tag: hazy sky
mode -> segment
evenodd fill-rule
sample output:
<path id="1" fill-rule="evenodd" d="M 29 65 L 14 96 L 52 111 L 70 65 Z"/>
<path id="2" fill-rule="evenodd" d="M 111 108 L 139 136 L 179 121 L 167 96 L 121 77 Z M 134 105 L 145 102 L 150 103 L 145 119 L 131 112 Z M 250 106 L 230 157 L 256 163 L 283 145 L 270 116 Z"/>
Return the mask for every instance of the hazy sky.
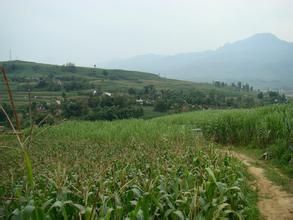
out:
<path id="1" fill-rule="evenodd" d="M 260 32 L 270 32 L 285 40 L 293 42 L 293 0 L 49 0 L 0 0 L 0 60 L 9 60 L 9 50 L 12 49 L 12 59 L 18 59 L 49 63 L 62 64 L 70 61 L 80 65 L 88 66 L 116 58 L 126 58 L 132 56 L 151 53 L 162 54 L 171 54 L 214 49 L 226 43 L 241 39 Z"/>

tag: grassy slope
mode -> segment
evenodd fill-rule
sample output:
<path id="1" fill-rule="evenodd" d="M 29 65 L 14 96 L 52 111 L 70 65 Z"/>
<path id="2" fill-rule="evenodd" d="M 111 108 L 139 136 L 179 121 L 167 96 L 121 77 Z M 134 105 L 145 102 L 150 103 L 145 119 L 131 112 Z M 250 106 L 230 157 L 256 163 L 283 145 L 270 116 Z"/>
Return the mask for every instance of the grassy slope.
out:
<path id="1" fill-rule="evenodd" d="M 189 89 L 196 89 L 205 92 L 212 90 L 221 91 L 227 95 L 244 94 L 234 90 L 230 87 L 222 88 L 217 88 L 211 84 L 205 83 L 198 83 L 186 81 L 162 78 L 155 74 L 134 71 L 116 70 L 107 70 L 108 74 L 106 78 L 103 74 L 104 69 L 96 68 L 80 67 L 76 67 L 76 72 L 73 73 L 69 72 L 65 72 L 61 70 L 61 66 L 29 62 L 21 61 L 11 61 L 7 62 L 0 62 L 0 64 L 5 65 L 10 65 L 14 64 L 17 68 L 7 74 L 11 77 L 13 76 L 29 78 L 34 78 L 45 77 L 49 74 L 53 74 L 55 76 L 73 76 L 88 80 L 94 84 L 101 87 L 103 90 L 116 91 L 124 91 L 130 88 L 142 88 L 143 86 L 152 84 L 159 89 L 178 89 L 182 90 Z"/>
<path id="2" fill-rule="evenodd" d="M 212 92 L 223 95 L 227 97 L 233 97 L 256 96 L 256 93 L 247 93 L 242 91 L 238 91 L 231 87 L 218 88 L 211 84 L 205 83 L 197 83 L 193 82 L 162 78 L 155 74 L 134 71 L 116 70 L 107 70 L 107 77 L 103 74 L 105 70 L 99 68 L 77 67 L 74 73 L 63 71 L 61 66 L 21 61 L 11 61 L 7 62 L 0 62 L 3 66 L 10 67 L 14 66 L 14 68 L 8 72 L 8 79 L 17 78 L 22 79 L 17 82 L 13 82 L 10 80 L 13 90 L 14 99 L 19 110 L 22 110 L 24 105 L 28 105 L 28 95 L 27 91 L 20 91 L 19 86 L 26 86 L 29 84 L 36 85 L 40 77 L 46 78 L 49 74 L 55 77 L 73 77 L 78 81 L 84 80 L 94 85 L 95 88 L 99 88 L 103 91 L 112 92 L 127 93 L 129 88 L 141 89 L 145 86 L 150 85 L 154 85 L 157 90 L 163 89 L 178 90 L 194 90 L 199 91 L 206 95 Z M 34 89 L 31 94 L 33 101 L 39 102 L 43 101 L 51 103 L 55 103 L 56 98 L 60 99 L 62 95 L 62 91 L 50 91 Z M 80 99 L 87 98 L 91 90 L 87 89 L 82 90 L 66 92 L 66 96 L 70 98 Z M 152 108 L 144 107 L 145 115 L 145 119 L 162 115 L 161 113 L 154 112 Z M 0 90 L 1 100 L 8 103 L 8 97 L 1 80 L 0 81 Z M 24 82 L 25 79 L 29 82 Z"/>

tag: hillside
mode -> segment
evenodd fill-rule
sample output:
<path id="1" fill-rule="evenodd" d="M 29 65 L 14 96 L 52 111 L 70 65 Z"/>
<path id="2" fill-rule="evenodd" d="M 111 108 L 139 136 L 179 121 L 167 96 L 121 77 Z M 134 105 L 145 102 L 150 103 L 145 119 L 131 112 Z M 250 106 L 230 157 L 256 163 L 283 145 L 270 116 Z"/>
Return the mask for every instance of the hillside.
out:
<path id="1" fill-rule="evenodd" d="M 293 79 L 293 64 L 292 60 L 293 54 L 293 43 L 284 41 L 269 33 L 263 33 L 254 35 L 246 39 L 227 44 L 215 50 L 182 54 L 178 54 L 170 56 L 152 55 L 144 55 L 124 60 L 112 62 L 105 64 L 106 67 L 119 68 L 152 72 L 159 73 L 171 78 L 208 82 L 215 80 L 230 82 L 233 81 L 244 81 L 258 88 L 265 89 L 283 89 L 289 92 L 293 89 L 292 83 Z"/>
<path id="2" fill-rule="evenodd" d="M 112 120 L 130 118 L 150 118 L 166 114 L 206 109 L 233 108 L 251 107 L 274 103 L 283 103 L 287 101 L 285 96 L 275 92 L 269 92 L 265 93 L 256 91 L 249 85 L 241 82 L 230 84 L 216 81 L 212 84 L 204 83 L 199 83 L 163 78 L 155 74 L 133 71 L 79 67 L 71 63 L 61 66 L 51 65 L 20 61 L 12 61 L 10 62 L 2 62 L 3 66 L 6 68 L 11 85 L 18 112 L 21 113 L 21 120 L 24 127 L 28 126 L 30 122 L 28 105 L 31 99 L 31 108 L 35 123 L 40 123 L 44 117 L 49 114 L 51 117 L 50 123 L 64 119 L 105 120 Z M 3 84 L 1 82 L 1 104 L 8 102 L 8 96 Z M 7 124 L 5 117 L 0 115 L 0 126 Z M 8 112 L 12 112 L 7 104 L 5 107 Z"/>
<path id="3" fill-rule="evenodd" d="M 104 90 L 115 91 L 125 91 L 130 88 L 140 88 L 146 85 L 153 85 L 160 89 L 181 89 L 181 90 L 194 88 L 204 91 L 214 89 L 235 93 L 230 88 L 220 89 L 215 88 L 214 85 L 207 83 L 197 83 L 189 81 L 177 80 L 160 77 L 159 75 L 150 73 L 135 71 L 130 71 L 118 69 L 107 69 L 83 67 L 73 66 L 75 67 L 53 65 L 22 61 L 6 61 L 4 62 L 0 62 L 0 65 L 6 66 L 7 73 L 15 88 L 23 86 L 28 84 L 33 85 L 38 83 L 39 79 L 48 77 L 48 76 L 57 78 L 61 81 L 80 80 L 84 80 L 90 82 L 95 86 L 100 87 Z"/>
<path id="4" fill-rule="evenodd" d="M 73 66 L 64 66 L 66 65 L 61 66 L 22 61 L 8 61 L 6 62 L 0 62 L 0 64 L 5 67 L 13 89 L 16 95 L 19 92 L 27 92 L 28 88 L 39 95 L 44 94 L 49 96 L 59 94 L 68 90 L 68 95 L 76 96 L 77 94 L 82 95 L 90 93 L 94 90 L 98 89 L 109 92 L 126 92 L 127 94 L 129 88 L 139 89 L 152 85 L 159 90 L 196 90 L 207 94 L 211 91 L 217 91 L 229 96 L 240 96 L 246 93 L 229 86 L 220 87 L 209 83 L 199 83 L 188 81 L 170 79 L 159 76 L 155 74 L 136 71 L 130 71 L 115 69 L 109 69 L 93 68 Z M 67 88 L 66 85 L 71 82 L 83 83 L 86 85 L 75 88 Z M 46 80 L 53 85 L 46 85 Z"/>

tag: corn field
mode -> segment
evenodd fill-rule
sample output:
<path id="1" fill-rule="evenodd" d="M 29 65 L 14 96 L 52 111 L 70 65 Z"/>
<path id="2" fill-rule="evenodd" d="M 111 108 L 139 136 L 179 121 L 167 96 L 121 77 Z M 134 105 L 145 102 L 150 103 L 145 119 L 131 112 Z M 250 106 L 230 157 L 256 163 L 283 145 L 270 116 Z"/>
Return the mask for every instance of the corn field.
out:
<path id="1" fill-rule="evenodd" d="M 155 119 L 161 123 L 167 123 L 188 126 L 192 128 L 196 127 L 201 128 L 206 139 L 224 145 L 242 146 L 261 149 L 265 152 L 268 152 L 274 163 L 278 166 L 287 174 L 291 177 L 293 177 L 293 105 L 275 105 L 273 106 L 269 106 L 251 109 L 225 110 L 211 110 L 198 112 L 188 113 L 181 115 L 174 115 Z"/>
<path id="2" fill-rule="evenodd" d="M 14 143 L 13 138 L 2 137 L 1 142 L 12 147 L 1 150 L 1 168 L 1 214 L 4 218 L 21 219 L 70 219 L 74 218 L 87 219 L 163 219 L 217 219 L 221 218 L 236 219 L 252 218 L 257 216 L 253 195 L 248 186 L 244 167 L 236 160 L 225 154 L 218 153 L 210 143 L 201 146 L 204 142 L 194 135 L 189 126 L 175 125 L 154 121 L 130 120 L 112 122 L 69 122 L 50 128 L 34 138 L 33 143 L 28 150 L 32 163 L 34 177 L 33 186 L 29 186 L 20 154 L 13 147 Z"/>
<path id="3" fill-rule="evenodd" d="M 264 148 L 276 143 L 280 140 L 287 144 L 291 143 L 292 110 L 290 106 L 275 106 L 256 109 L 244 110 L 204 111 L 163 117 L 151 120 L 124 120 L 112 122 L 93 122 L 69 121 L 56 126 L 39 128 L 33 133 L 31 143 L 24 148 L 32 167 L 23 165 L 24 156 L 18 147 L 15 137 L 4 134 L 0 135 L 0 181 L 0 217 L 6 219 L 171 219 L 259 219 L 255 193 L 248 187 L 248 178 L 245 168 L 241 163 L 227 154 L 217 151 L 213 143 L 240 145 L 253 145 Z M 286 151 L 279 153 L 285 162 L 292 153 Z M 194 132 L 195 127 L 203 130 L 203 136 Z M 292 169 L 287 163 L 288 172 Z M 31 132 L 26 129 L 25 134 Z"/>

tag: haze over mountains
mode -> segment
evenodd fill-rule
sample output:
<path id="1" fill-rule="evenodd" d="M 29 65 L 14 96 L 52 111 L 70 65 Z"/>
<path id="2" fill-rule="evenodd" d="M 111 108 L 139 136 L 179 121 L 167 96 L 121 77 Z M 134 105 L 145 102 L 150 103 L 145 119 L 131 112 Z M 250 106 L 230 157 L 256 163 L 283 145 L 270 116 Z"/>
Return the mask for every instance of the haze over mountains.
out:
<path id="1" fill-rule="evenodd" d="M 131 70 L 136 70 L 160 74 L 165 77 L 196 81 L 209 82 L 218 80 L 227 82 L 240 81 L 247 82 L 261 89 L 276 89 L 293 90 L 293 43 L 282 40 L 269 33 L 258 33 L 246 39 L 226 44 L 218 49 L 201 52 L 196 52 L 172 55 L 168 56 L 151 54 L 138 56 L 132 58 L 110 62 L 102 66 L 109 68 L 115 68 Z"/>

